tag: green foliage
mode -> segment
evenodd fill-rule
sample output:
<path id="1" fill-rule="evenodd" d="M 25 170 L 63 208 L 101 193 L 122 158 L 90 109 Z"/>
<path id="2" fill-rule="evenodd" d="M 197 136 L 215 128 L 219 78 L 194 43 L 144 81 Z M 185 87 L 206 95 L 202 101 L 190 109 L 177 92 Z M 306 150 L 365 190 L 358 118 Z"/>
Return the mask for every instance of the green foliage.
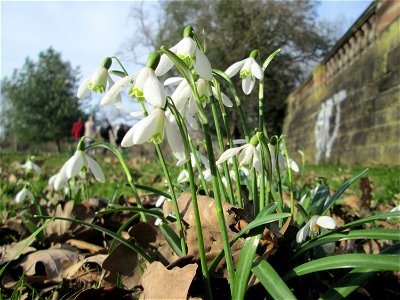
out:
<path id="1" fill-rule="evenodd" d="M 199 33 L 203 31 L 205 36 L 199 38 L 204 39 L 206 52 L 213 68 L 224 70 L 232 64 L 247 57 L 254 48 L 259 50 L 263 60 L 276 49 L 282 49 L 278 56 L 268 67 L 265 80 L 265 93 L 268 103 L 265 108 L 266 127 L 270 133 L 281 133 L 285 107 L 285 100 L 289 92 L 304 75 L 309 72 L 309 66 L 324 55 L 333 43 L 332 34 L 326 30 L 326 24 L 317 24 L 315 11 L 316 1 L 269 1 L 225 0 L 219 1 L 207 0 L 197 1 L 170 1 L 162 2 L 160 15 L 158 16 L 159 26 L 154 30 L 154 22 L 147 23 L 146 12 L 142 10 L 133 10 L 133 16 L 140 30 L 135 30 L 133 48 L 139 50 L 139 46 L 147 46 L 151 52 L 162 46 L 171 47 L 182 38 L 181 31 L 187 24 L 191 24 Z M 247 97 L 243 97 L 242 101 L 246 103 L 246 114 L 254 120 L 250 125 L 256 125 L 257 101 L 248 101 Z M 239 85 L 239 80 L 235 82 Z"/>
<path id="2" fill-rule="evenodd" d="M 23 145 L 30 143 L 35 143 L 53 141 L 58 143 L 63 139 L 70 136 L 71 127 L 73 123 L 81 114 L 79 109 L 78 100 L 75 96 L 77 76 L 78 70 L 71 67 L 70 63 L 62 60 L 61 54 L 50 48 L 45 51 L 39 53 L 39 58 L 37 62 L 27 58 L 22 68 L 15 70 L 12 78 L 5 78 L 2 82 L 2 87 L 3 99 L 5 102 L 2 120 L 6 136 L 10 137 L 14 135 L 19 143 Z"/>

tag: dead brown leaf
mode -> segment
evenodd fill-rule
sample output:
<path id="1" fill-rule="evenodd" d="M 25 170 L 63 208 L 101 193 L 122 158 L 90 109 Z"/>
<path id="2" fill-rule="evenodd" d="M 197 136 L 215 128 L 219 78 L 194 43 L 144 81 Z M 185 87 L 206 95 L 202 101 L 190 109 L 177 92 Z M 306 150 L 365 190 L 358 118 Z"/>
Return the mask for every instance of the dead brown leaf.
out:
<path id="1" fill-rule="evenodd" d="M 140 284 L 141 276 L 140 268 L 137 253 L 123 244 L 118 244 L 103 262 L 101 267 L 109 272 L 108 276 L 104 279 L 115 284 L 117 283 L 119 277 L 122 283 L 125 287 L 129 289 L 134 287 Z"/>
<path id="2" fill-rule="evenodd" d="M 199 266 L 196 264 L 190 264 L 182 268 L 176 267 L 171 270 L 167 270 L 162 263 L 156 261 L 149 265 L 143 274 L 142 283 L 144 290 L 144 299 L 187 299 L 188 290 Z"/>
<path id="3" fill-rule="evenodd" d="M 97 245 L 92 244 L 85 241 L 74 239 L 70 239 L 66 241 L 66 243 L 78 249 L 83 250 L 87 250 L 92 254 L 97 253 L 103 250 L 104 250 L 104 248 Z"/>
<path id="4" fill-rule="evenodd" d="M 34 242 L 34 239 L 24 248 L 20 254 L 18 254 L 14 259 L 14 257 L 23 246 L 23 244 L 29 239 L 27 238 L 25 239 L 20 241 L 16 243 L 13 243 L 9 245 L 6 245 L 0 246 L 0 265 L 6 263 L 11 260 L 15 260 L 19 258 L 21 255 L 29 253 L 36 250 L 35 248 L 29 246 Z"/>
<path id="5" fill-rule="evenodd" d="M 68 279 L 73 279 L 78 272 L 85 264 L 92 263 L 99 265 L 101 267 L 104 261 L 107 257 L 109 255 L 103 254 L 99 254 L 97 255 L 91 256 L 79 261 L 65 269 L 62 273 L 62 277 Z"/>
<path id="6" fill-rule="evenodd" d="M 38 277 L 39 281 L 43 281 L 43 283 L 52 282 L 61 282 L 62 278 L 61 273 L 65 268 L 79 260 L 81 256 L 76 249 L 68 245 L 58 245 L 48 249 L 40 250 L 33 252 L 24 257 L 18 266 L 22 267 L 24 271 L 27 276 L 34 276 Z M 45 274 L 36 274 L 36 268 L 38 264 L 42 264 L 44 267 Z"/>
<path id="7" fill-rule="evenodd" d="M 69 228 L 72 222 L 68 221 L 60 220 L 55 220 L 46 227 L 45 230 L 47 234 L 49 236 L 53 234 L 60 236 L 64 234 Z M 58 204 L 53 215 L 59 217 L 70 218 L 74 218 L 75 216 L 73 212 L 73 205 L 74 205 L 73 201 L 69 201 L 65 203 L 64 207 L 62 207 L 61 203 Z"/>

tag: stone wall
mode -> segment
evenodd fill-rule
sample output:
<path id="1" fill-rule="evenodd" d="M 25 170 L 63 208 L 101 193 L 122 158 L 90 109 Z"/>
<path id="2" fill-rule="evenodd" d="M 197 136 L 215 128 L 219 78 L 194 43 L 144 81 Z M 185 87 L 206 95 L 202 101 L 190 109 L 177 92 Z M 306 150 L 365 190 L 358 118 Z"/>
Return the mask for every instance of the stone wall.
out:
<path id="1" fill-rule="evenodd" d="M 400 1 L 386 1 L 373 2 L 363 14 L 337 43 L 323 61 L 315 67 L 312 73 L 288 98 L 288 110 L 284 126 L 284 133 L 292 154 L 299 150 L 303 150 L 307 161 L 318 163 L 322 162 L 369 165 L 400 165 L 400 5 Z"/>

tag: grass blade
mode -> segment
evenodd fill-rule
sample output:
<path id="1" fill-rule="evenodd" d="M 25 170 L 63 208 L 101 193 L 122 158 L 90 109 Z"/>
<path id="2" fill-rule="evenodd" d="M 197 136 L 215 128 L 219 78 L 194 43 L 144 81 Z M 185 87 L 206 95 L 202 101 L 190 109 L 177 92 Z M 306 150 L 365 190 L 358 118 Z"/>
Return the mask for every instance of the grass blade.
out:
<path id="1" fill-rule="evenodd" d="M 321 299 L 337 300 L 345 298 L 358 288 L 364 286 L 371 277 L 375 275 L 378 271 L 368 268 L 355 268 L 347 274 L 340 279 L 333 287 L 320 298 Z M 400 248 L 400 243 L 396 243 L 383 251 L 382 253 L 390 254 L 394 254 L 399 252 Z"/>
<path id="2" fill-rule="evenodd" d="M 251 237 L 246 238 L 242 249 L 240 253 L 238 264 L 236 270 L 232 292 L 232 299 L 244 299 L 245 294 L 247 289 L 247 285 L 251 270 L 253 261 L 253 258 L 255 254 L 261 237 L 261 233 L 263 229 L 256 230 L 260 233 Z"/>
<path id="3" fill-rule="evenodd" d="M 146 185 L 140 184 L 135 184 L 137 189 L 145 190 L 146 191 L 151 192 L 158 195 L 163 196 L 168 199 L 171 199 L 171 195 L 168 193 L 152 187 Z"/>
<path id="4" fill-rule="evenodd" d="M 252 269 L 252 270 L 255 275 L 271 296 L 275 299 L 296 299 L 296 298 L 290 289 L 279 275 L 269 263 L 265 260 L 259 257 L 255 260 L 255 264 Z"/>
<path id="5" fill-rule="evenodd" d="M 127 211 L 138 212 L 138 213 L 142 212 L 142 213 L 154 216 L 160 218 L 164 218 L 163 213 L 160 209 L 147 209 L 134 207 L 116 206 L 111 206 L 115 208 L 104 210 L 96 212 L 96 215 L 107 214 L 116 212 Z"/>
<path id="6" fill-rule="evenodd" d="M 354 176 L 346 181 L 334 194 L 325 205 L 323 211 L 321 215 L 325 215 L 326 213 L 331 207 L 335 202 L 350 185 L 355 181 L 365 174 L 368 170 L 369 169 L 365 169 L 365 170 Z"/>
<path id="7" fill-rule="evenodd" d="M 181 248 L 181 242 L 179 236 L 166 224 L 162 223 L 159 227 L 162 234 L 169 245 L 175 252 L 179 257 L 184 256 L 184 255 Z"/>
<path id="8" fill-rule="evenodd" d="M 284 275 L 284 279 L 289 279 L 307 274 L 326 270 L 342 268 L 357 268 L 355 267 L 367 268 L 375 270 L 379 270 L 400 271 L 400 267 L 399 263 L 400 259 L 400 255 L 384 254 L 345 254 L 341 255 L 337 255 L 314 260 L 298 266 L 291 271 Z"/>
<path id="9" fill-rule="evenodd" d="M 63 220 L 77 223 L 81 225 L 90 227 L 94 229 L 102 232 L 105 234 L 110 236 L 131 249 L 143 257 L 146 261 L 150 263 L 154 260 L 141 248 L 132 243 L 113 232 L 105 228 L 98 225 L 94 224 L 87 223 L 83 221 L 75 219 L 60 217 L 58 217 L 36 216 L 36 217 L 46 219 L 52 219 Z"/>
<path id="10" fill-rule="evenodd" d="M 297 250 L 292 258 L 293 259 L 297 257 L 303 253 L 311 249 L 321 245 L 342 240 L 368 239 L 387 240 L 400 240 L 400 229 L 363 229 L 361 230 L 355 230 L 343 233 L 336 233 L 318 238 L 307 244 L 301 247 Z"/>
<path id="11" fill-rule="evenodd" d="M 49 217 L 49 220 L 47 221 L 34 232 L 33 232 L 22 246 L 13 257 L 13 258 L 4 265 L 0 270 L 0 276 L 1 276 L 9 264 L 35 239 L 38 234 L 42 232 L 42 230 L 48 226 L 54 219 L 53 217 Z"/>

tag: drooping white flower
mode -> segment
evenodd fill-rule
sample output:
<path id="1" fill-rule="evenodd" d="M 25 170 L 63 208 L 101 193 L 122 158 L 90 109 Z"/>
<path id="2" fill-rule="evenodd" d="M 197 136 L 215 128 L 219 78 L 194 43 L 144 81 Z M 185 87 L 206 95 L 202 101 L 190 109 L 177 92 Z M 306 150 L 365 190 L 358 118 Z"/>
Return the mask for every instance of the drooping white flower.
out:
<path id="1" fill-rule="evenodd" d="M 162 142 L 164 138 L 164 134 L 165 132 L 169 144 L 175 157 L 179 160 L 184 156 L 184 147 L 182 139 L 173 116 L 168 111 L 167 113 L 161 108 L 157 107 L 146 117 L 135 124 L 125 135 L 121 143 L 121 147 L 129 147 L 147 142 L 154 142 L 158 144 Z"/>
<path id="2" fill-rule="evenodd" d="M 250 57 L 235 63 L 230 66 L 225 72 L 229 77 L 232 77 L 240 71 L 240 76 L 242 79 L 242 89 L 245 94 L 249 95 L 253 89 L 255 84 L 255 78 L 260 79 L 258 80 L 263 80 L 264 74 L 261 67 L 256 61 L 254 57 L 258 56 L 258 51 L 254 50 L 250 55 Z"/>
<path id="3" fill-rule="evenodd" d="M 27 198 L 33 202 L 34 200 L 34 196 L 32 192 L 25 187 L 19 192 L 18 192 L 15 199 L 16 203 L 21 203 Z"/>
<path id="4" fill-rule="evenodd" d="M 275 146 L 271 144 L 268 144 L 269 152 L 270 150 L 272 167 L 273 172 L 276 172 L 276 153 Z M 282 151 L 279 151 L 278 156 L 278 166 L 281 171 L 283 171 L 287 169 L 287 163 Z M 293 159 L 289 158 L 289 161 L 290 167 L 293 171 L 297 173 L 299 172 L 299 168 L 297 164 Z"/>
<path id="5" fill-rule="evenodd" d="M 177 180 L 178 183 L 182 183 L 190 181 L 189 180 L 189 174 L 187 170 L 185 169 L 183 169 L 179 174 Z"/>
<path id="6" fill-rule="evenodd" d="M 40 167 L 36 164 L 30 159 L 29 159 L 25 162 L 26 163 L 20 166 L 25 169 L 27 172 L 31 172 L 40 173 L 41 171 Z"/>
<path id="7" fill-rule="evenodd" d="M 135 76 L 134 83 L 129 93 L 130 96 L 135 97 L 140 101 L 145 100 L 153 106 L 158 107 L 164 107 L 166 103 L 166 96 L 165 91 L 163 86 L 158 79 L 153 69 L 147 66 L 146 66 Z"/>
<path id="8" fill-rule="evenodd" d="M 296 239 L 297 243 L 301 243 L 306 240 L 307 236 L 309 235 L 311 230 L 314 233 L 318 233 L 320 228 L 329 229 L 333 229 L 336 227 L 336 223 L 331 217 L 327 216 L 318 216 L 316 215 L 311 218 L 298 232 L 296 236 Z"/>
<path id="9" fill-rule="evenodd" d="M 245 166 L 249 168 L 254 167 L 260 174 L 262 170 L 262 166 L 259 153 L 257 147 L 250 143 L 239 147 L 229 149 L 224 152 L 216 162 L 217 165 L 222 163 L 228 160 L 235 155 L 239 155 L 238 160 L 240 166 Z"/>
<path id="10" fill-rule="evenodd" d="M 117 82 L 112 84 L 109 89 L 101 100 L 99 105 L 106 105 L 112 103 L 118 108 L 122 108 L 122 100 L 121 93 L 129 84 L 134 78 L 134 76 L 125 76 L 117 81 Z"/>
<path id="11" fill-rule="evenodd" d="M 227 107 L 232 107 L 233 105 L 232 101 L 229 98 L 225 93 L 221 92 L 221 99 L 223 104 Z M 218 100 L 218 94 L 215 88 L 213 86 L 212 88 L 212 92 L 215 98 L 216 97 Z"/>
<path id="12" fill-rule="evenodd" d="M 90 169 L 90 170 L 97 181 L 104 183 L 105 181 L 105 177 L 103 172 L 99 164 L 88 155 L 85 151 L 77 150 L 74 154 L 63 166 L 57 176 L 54 180 L 54 187 L 56 191 L 64 187 L 69 179 L 78 175 L 84 167 Z"/>
<path id="13" fill-rule="evenodd" d="M 176 45 L 169 49 L 174 53 L 186 63 L 189 67 L 193 66 L 197 74 L 203 79 L 209 81 L 213 78 L 211 65 L 208 59 L 204 53 L 198 48 L 196 42 L 192 39 L 193 34 L 193 30 L 191 26 L 185 28 L 184 34 L 184 38 Z M 172 62 L 167 55 L 163 54 L 158 65 L 156 69 L 156 75 L 161 76 L 168 72 L 173 66 Z"/>
<path id="14" fill-rule="evenodd" d="M 93 74 L 85 78 L 81 83 L 78 89 L 77 96 L 80 99 L 86 98 L 90 94 L 90 90 L 96 93 L 102 93 L 106 91 L 107 81 L 112 80 L 108 72 L 112 62 L 111 58 L 107 57 L 103 62 L 101 66 L 95 70 Z"/>

